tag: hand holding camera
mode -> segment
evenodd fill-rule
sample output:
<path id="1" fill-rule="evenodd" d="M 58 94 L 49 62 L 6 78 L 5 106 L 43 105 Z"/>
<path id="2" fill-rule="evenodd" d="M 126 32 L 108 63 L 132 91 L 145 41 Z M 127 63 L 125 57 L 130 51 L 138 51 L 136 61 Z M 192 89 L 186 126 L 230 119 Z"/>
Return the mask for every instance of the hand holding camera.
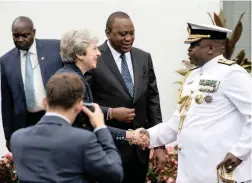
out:
<path id="1" fill-rule="evenodd" d="M 82 111 L 88 116 L 90 122 L 93 127 L 94 128 L 95 128 L 105 125 L 104 120 L 104 116 L 98 104 L 93 103 L 91 104 L 86 104 L 82 107 Z"/>

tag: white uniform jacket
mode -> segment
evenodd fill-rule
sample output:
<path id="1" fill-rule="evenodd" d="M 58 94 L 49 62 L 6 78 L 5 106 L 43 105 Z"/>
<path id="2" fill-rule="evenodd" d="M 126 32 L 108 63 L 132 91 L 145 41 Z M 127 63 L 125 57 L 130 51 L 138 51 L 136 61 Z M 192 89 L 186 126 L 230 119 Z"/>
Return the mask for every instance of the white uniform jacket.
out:
<path id="1" fill-rule="evenodd" d="M 225 64 L 218 62 L 225 58 L 221 55 L 208 62 L 202 67 L 192 70 L 184 83 L 181 97 L 188 95 L 192 97 L 191 105 L 187 111 L 181 132 L 178 134 L 178 127 L 180 119 L 179 112 L 180 104 L 169 121 L 164 123 L 161 123 L 149 129 L 150 139 L 150 144 L 149 148 L 151 148 L 167 144 L 177 140 L 179 148 L 178 155 L 178 168 L 177 183 L 217 183 L 216 167 L 224 158 L 228 151 L 243 161 L 233 172 L 234 179 L 238 182 L 246 181 L 251 179 L 251 160 L 250 156 L 251 152 L 251 118 L 252 110 L 251 106 L 252 100 L 252 83 L 251 76 L 243 68 L 236 64 Z M 199 97 L 199 93 L 204 96 L 203 100 L 196 102 L 195 98 Z"/>

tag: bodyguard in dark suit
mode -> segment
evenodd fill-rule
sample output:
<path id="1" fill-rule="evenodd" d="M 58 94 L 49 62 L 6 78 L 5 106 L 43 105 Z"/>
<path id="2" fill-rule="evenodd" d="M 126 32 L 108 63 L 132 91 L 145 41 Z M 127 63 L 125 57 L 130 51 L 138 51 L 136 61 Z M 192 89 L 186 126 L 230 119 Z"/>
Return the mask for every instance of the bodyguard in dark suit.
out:
<path id="1" fill-rule="evenodd" d="M 11 136 L 11 148 L 19 180 L 20 183 L 50 183 L 54 182 L 61 183 L 87 183 L 91 182 L 108 183 L 120 183 L 123 178 L 123 171 L 121 159 L 117 149 L 109 132 L 104 124 L 103 114 L 97 104 L 93 104 L 94 112 L 89 111 L 83 104 L 84 87 L 83 83 L 78 75 L 71 73 L 60 73 L 51 77 L 47 84 L 46 91 L 46 100 L 44 101 L 46 108 L 46 113 L 36 125 L 18 130 Z M 81 111 L 85 112 L 89 118 L 91 123 L 95 130 L 95 133 L 82 129 L 76 128 L 71 126 L 76 116 Z"/>
<path id="2" fill-rule="evenodd" d="M 102 45 L 99 48 L 101 55 L 98 61 L 96 68 L 89 72 L 89 76 L 94 99 L 95 102 L 103 106 L 109 106 L 108 112 L 110 113 L 109 118 L 110 120 L 105 123 L 108 125 L 123 129 L 136 129 L 141 127 L 148 128 L 153 126 L 162 121 L 160 106 L 159 95 L 156 79 L 152 62 L 151 55 L 145 51 L 132 47 L 134 39 L 134 27 L 130 18 L 125 12 L 115 12 L 109 16 L 106 27 L 106 33 L 108 40 Z M 130 146 L 126 141 L 116 141 L 117 148 L 119 149 L 122 156 L 124 171 L 124 183 L 144 183 L 146 176 L 148 166 L 149 154 L 149 150 L 142 150 L 138 147 L 134 146 Z M 158 150 L 156 151 L 159 156 L 164 158 L 164 150 Z"/>
<path id="3" fill-rule="evenodd" d="M 38 122 L 45 112 L 43 108 L 42 101 L 45 94 L 45 90 L 44 87 L 49 79 L 58 69 L 62 67 L 62 62 L 59 53 L 59 40 L 48 40 L 34 39 L 35 35 L 35 30 L 32 21 L 27 17 L 17 17 L 12 25 L 12 30 L 13 40 L 16 47 L 8 52 L 0 58 L 1 70 L 1 85 L 2 107 L 2 119 L 6 142 L 8 148 L 11 135 L 14 131 L 24 127 L 32 125 Z"/>

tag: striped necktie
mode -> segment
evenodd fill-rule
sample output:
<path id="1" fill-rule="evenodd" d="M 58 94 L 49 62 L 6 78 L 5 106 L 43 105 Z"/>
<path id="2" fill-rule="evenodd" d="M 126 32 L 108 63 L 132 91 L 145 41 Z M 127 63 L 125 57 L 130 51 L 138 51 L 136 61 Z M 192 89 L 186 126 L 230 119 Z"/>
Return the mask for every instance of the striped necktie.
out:
<path id="1" fill-rule="evenodd" d="M 127 63 L 125 54 L 123 54 L 120 56 L 122 61 L 121 68 L 121 74 L 126 85 L 131 96 L 132 98 L 134 95 L 134 86 L 130 73 Z"/>

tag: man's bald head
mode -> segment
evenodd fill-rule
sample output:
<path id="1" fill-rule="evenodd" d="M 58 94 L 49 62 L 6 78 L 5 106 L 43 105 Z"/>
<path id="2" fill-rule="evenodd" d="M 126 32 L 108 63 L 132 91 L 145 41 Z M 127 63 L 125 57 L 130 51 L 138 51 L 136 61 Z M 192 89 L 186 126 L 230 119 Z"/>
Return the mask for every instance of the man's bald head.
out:
<path id="1" fill-rule="evenodd" d="M 19 50 L 24 50 L 28 51 L 31 46 L 33 43 L 35 35 L 35 31 L 32 20 L 29 18 L 24 16 L 20 16 L 15 19 L 12 24 L 12 31 L 13 39 L 14 43 Z"/>
<path id="2" fill-rule="evenodd" d="M 21 16 L 19 17 L 17 17 L 13 22 L 12 26 L 12 30 L 17 27 L 24 26 L 31 29 L 32 31 L 34 28 L 33 23 L 31 19 L 29 17 Z"/>

